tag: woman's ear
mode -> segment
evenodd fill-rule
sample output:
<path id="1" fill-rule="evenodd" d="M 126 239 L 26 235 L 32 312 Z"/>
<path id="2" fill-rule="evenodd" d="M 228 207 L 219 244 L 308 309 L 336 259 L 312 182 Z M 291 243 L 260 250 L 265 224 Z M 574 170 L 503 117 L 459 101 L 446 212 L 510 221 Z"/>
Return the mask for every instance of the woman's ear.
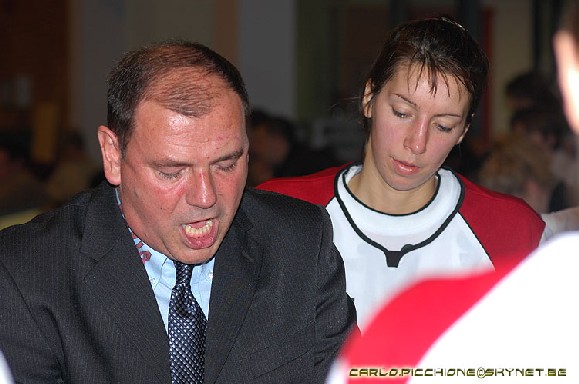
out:
<path id="1" fill-rule="evenodd" d="M 372 108 L 371 110 L 372 102 L 372 89 L 371 82 L 372 81 L 368 80 L 365 85 L 363 97 L 362 104 L 363 113 L 366 118 L 371 118 L 372 116 Z"/>
<path id="2" fill-rule="evenodd" d="M 467 133 L 469 129 L 471 124 L 470 123 L 466 125 L 463 132 L 458 139 L 456 145 L 460 144 L 463 140 Z M 474 114 L 471 116 L 474 117 Z"/>
<path id="3" fill-rule="evenodd" d="M 105 177 L 109 183 L 116 186 L 121 184 L 121 165 L 122 155 L 116 134 L 107 127 L 101 125 L 98 129 L 98 139 L 100 146 L 103 162 L 103 166 Z"/>

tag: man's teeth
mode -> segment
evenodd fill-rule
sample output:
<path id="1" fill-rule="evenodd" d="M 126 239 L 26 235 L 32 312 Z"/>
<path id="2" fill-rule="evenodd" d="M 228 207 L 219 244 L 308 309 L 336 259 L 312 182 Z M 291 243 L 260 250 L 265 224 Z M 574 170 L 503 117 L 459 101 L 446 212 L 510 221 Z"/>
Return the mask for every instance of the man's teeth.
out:
<path id="1" fill-rule="evenodd" d="M 213 220 L 208 220 L 203 227 L 195 228 L 187 224 L 183 225 L 183 229 L 184 228 L 187 235 L 196 236 L 200 236 L 206 234 L 210 231 L 213 224 Z"/>

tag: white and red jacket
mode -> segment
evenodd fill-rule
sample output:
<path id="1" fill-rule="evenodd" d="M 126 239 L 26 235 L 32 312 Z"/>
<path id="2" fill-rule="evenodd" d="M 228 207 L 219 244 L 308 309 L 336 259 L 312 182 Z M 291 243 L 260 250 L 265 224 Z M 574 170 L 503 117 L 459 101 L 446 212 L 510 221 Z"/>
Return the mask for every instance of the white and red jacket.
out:
<path id="1" fill-rule="evenodd" d="M 479 272 L 496 268 L 503 263 L 510 264 L 521 260 L 539 245 L 545 222 L 521 199 L 490 191 L 476 185 L 447 169 L 440 169 L 436 176 L 438 180 L 436 193 L 430 202 L 418 211 L 403 215 L 390 215 L 372 209 L 356 198 L 348 188 L 348 181 L 363 168 L 360 164 L 352 164 L 344 167 L 332 168 L 306 177 L 274 179 L 263 184 L 257 188 L 281 193 L 324 206 L 330 215 L 334 229 L 334 241 L 344 260 L 348 293 L 354 301 L 358 314 L 358 324 L 363 333 L 370 317 L 383 301 L 410 284 L 424 278 Z"/>

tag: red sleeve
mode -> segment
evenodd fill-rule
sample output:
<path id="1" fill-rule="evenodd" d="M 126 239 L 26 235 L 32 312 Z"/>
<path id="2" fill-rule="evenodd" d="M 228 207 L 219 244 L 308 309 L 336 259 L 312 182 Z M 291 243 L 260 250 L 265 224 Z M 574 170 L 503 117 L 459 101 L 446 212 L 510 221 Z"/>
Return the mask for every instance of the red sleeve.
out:
<path id="1" fill-rule="evenodd" d="M 348 372 L 350 368 L 375 367 L 383 367 L 388 370 L 393 367 L 404 368 L 414 368 L 434 344 L 447 330 L 483 297 L 508 273 L 510 269 L 499 270 L 466 277 L 426 280 L 413 285 L 396 296 L 378 312 L 363 335 L 354 335 L 346 342 L 340 358 Z M 391 384 L 407 382 L 411 376 L 407 375 L 403 377 L 389 377 L 383 381 Z M 374 378 L 349 378 L 348 383 L 366 383 L 383 382 Z"/>
<path id="2" fill-rule="evenodd" d="M 466 189 L 465 198 L 460 212 L 479 240 L 489 255 L 494 265 L 511 264 L 513 260 L 520 261 L 533 251 L 539 244 L 545 225 L 540 216 L 523 200 L 512 196 L 494 192 L 479 186 L 459 176 Z"/>
<path id="3" fill-rule="evenodd" d="M 278 178 L 267 181 L 257 186 L 257 189 L 270 191 L 279 193 L 303 200 L 315 204 L 326 206 L 334 196 L 334 181 L 337 174 L 343 167 L 334 167 L 309 175 L 301 177 L 290 177 Z"/>

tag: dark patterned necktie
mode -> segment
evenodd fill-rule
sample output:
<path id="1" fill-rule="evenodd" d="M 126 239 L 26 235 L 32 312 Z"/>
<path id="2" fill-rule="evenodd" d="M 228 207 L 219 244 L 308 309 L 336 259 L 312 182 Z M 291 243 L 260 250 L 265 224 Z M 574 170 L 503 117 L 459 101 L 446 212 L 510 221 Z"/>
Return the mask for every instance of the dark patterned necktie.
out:
<path id="1" fill-rule="evenodd" d="M 176 269 L 176 284 L 172 291 L 169 309 L 169 332 L 172 384 L 185 384 L 202 383 L 204 376 L 204 366 L 206 319 L 202 310 L 192 293 L 190 286 L 193 266 L 174 261 Z"/>

